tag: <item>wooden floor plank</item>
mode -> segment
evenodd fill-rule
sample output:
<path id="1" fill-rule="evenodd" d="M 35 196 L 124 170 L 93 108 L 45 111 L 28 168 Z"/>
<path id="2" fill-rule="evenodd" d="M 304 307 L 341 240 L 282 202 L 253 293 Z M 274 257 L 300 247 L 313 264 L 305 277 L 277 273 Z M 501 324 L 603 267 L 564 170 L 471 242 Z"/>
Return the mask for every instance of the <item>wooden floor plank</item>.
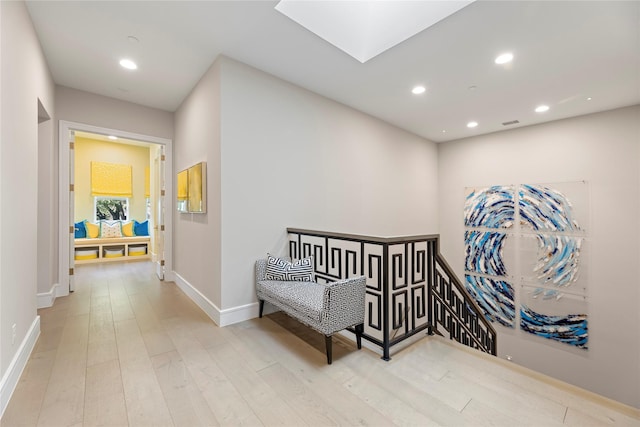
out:
<path id="1" fill-rule="evenodd" d="M 130 295 L 128 297 L 137 322 L 149 356 L 153 356 L 175 350 L 175 346 L 164 329 L 144 294 L 139 293 Z"/>
<path id="2" fill-rule="evenodd" d="M 31 357 L 27 365 L 9 405 L 2 418 L 0 424 L 6 426 L 33 426 L 37 425 L 43 400 L 46 392 L 56 356 L 57 349 L 40 352 L 34 352 Z"/>
<path id="3" fill-rule="evenodd" d="M 23 374 L 0 422 L 1 426 L 77 426 L 102 425 L 126 426 L 269 425 L 348 425 L 555 426 L 619 426 L 640 427 L 640 412 L 501 360 L 456 345 L 438 337 L 425 338 L 394 354 L 390 362 L 381 361 L 380 356 L 366 349 L 359 350 L 346 338 L 334 337 L 334 363 L 327 366 L 322 335 L 280 313 L 219 328 L 174 283 L 159 281 L 152 262 L 124 262 L 76 266 L 76 292 L 56 300 L 53 307 L 40 310 L 41 334 Z"/>
<path id="4" fill-rule="evenodd" d="M 250 407 L 235 388 L 223 371 L 210 356 L 208 352 L 192 334 L 189 327 L 189 323 L 182 323 L 180 319 L 172 318 L 162 322 L 175 345 L 190 374 L 218 421 L 222 425 L 263 425 Z"/>
<path id="5" fill-rule="evenodd" d="M 446 356 L 441 359 L 455 364 L 457 373 L 469 372 L 471 366 L 483 380 L 487 384 L 505 392 L 509 392 L 515 395 L 528 395 L 527 405 L 537 401 L 543 408 L 555 405 L 571 409 L 599 420 L 605 425 L 613 419 L 624 425 L 637 425 L 637 419 L 606 404 L 606 399 L 595 396 L 590 393 L 511 363 L 469 350 L 460 351 L 457 344 L 439 340 L 435 340 L 424 344 L 435 351 L 441 352 Z M 558 420 L 561 416 L 562 411 L 556 408 L 554 419 Z"/>
<path id="6" fill-rule="evenodd" d="M 258 373 L 251 368 L 243 356 L 230 345 L 223 345 L 209 348 L 208 351 L 211 356 L 225 373 L 229 380 L 265 426 L 299 426 L 304 425 L 303 421 L 291 407 L 289 403 L 277 397 L 270 386 L 262 380 Z"/>
<path id="7" fill-rule="evenodd" d="M 354 373 L 353 378 L 346 385 L 353 389 L 358 386 L 359 393 L 372 393 L 376 389 L 376 399 L 381 399 L 395 417 L 404 417 L 403 413 L 396 413 L 397 409 L 387 401 L 384 401 L 384 396 L 391 396 L 401 402 L 407 413 L 415 413 L 416 417 L 420 416 L 428 419 L 427 423 L 431 425 L 472 425 L 474 420 L 460 413 L 458 408 L 447 405 L 444 401 L 416 387 L 402 378 L 387 371 L 387 363 L 379 359 L 377 361 L 380 367 L 373 370 L 371 366 L 355 358 L 345 358 L 344 363 L 348 365 Z M 466 399 L 467 394 L 460 390 L 462 399 Z M 367 358 L 366 352 L 361 358 Z M 366 383 L 362 384 L 363 379 L 366 379 Z M 401 423 L 409 422 L 413 422 L 409 420 Z M 368 383 L 369 387 L 364 386 Z"/>
<path id="8" fill-rule="evenodd" d="M 495 410 L 494 408 L 476 400 L 472 399 L 465 407 L 463 410 L 463 414 L 473 421 L 473 425 L 482 426 L 512 427 L 516 426 L 545 427 L 551 424 L 545 423 L 539 424 L 535 423 L 533 424 L 517 416 L 517 413 L 512 413 L 513 416 L 506 415 L 504 412 Z"/>
<path id="9" fill-rule="evenodd" d="M 465 390 L 468 396 L 480 401 L 487 399 L 486 404 L 491 405 L 498 401 L 501 410 L 512 407 L 519 408 L 520 418 L 530 417 L 534 421 L 540 418 L 558 423 L 562 423 L 566 410 L 566 406 L 512 383 L 487 373 L 474 362 L 475 358 L 470 355 L 466 358 L 460 358 L 453 362 L 453 358 L 444 358 L 437 360 L 425 358 L 423 354 L 417 358 L 426 364 L 439 366 L 450 371 L 438 382 L 441 386 L 439 396 L 449 396 L 459 390 Z M 455 369 L 455 374 L 451 371 Z"/>
<path id="10" fill-rule="evenodd" d="M 113 359 L 99 364 L 95 364 L 87 367 L 84 417 L 83 426 L 118 426 L 127 425 L 128 419 L 123 386 L 119 363 L 117 359 Z"/>
<path id="11" fill-rule="evenodd" d="M 327 365 L 324 353 L 318 352 L 316 348 L 295 335 L 289 333 L 280 326 L 272 322 L 270 318 L 261 319 L 259 327 L 245 328 L 241 330 L 237 327 L 231 329 L 243 334 L 254 343 L 255 351 L 262 353 L 277 354 L 280 365 L 285 367 L 290 372 L 300 381 L 312 385 L 314 392 L 321 396 L 332 396 L 326 403 L 350 425 L 368 425 L 393 424 L 391 419 L 385 416 L 383 412 L 373 408 L 341 382 L 335 381 L 330 373 L 338 369 L 342 370 L 346 358 L 357 358 L 360 353 L 356 350 L 355 346 L 336 340 L 335 348 L 345 347 L 339 352 L 346 354 L 339 358 L 331 365 Z M 265 334 L 265 329 L 270 330 L 269 334 Z M 346 377 L 352 378 L 353 374 Z"/>
<path id="12" fill-rule="evenodd" d="M 91 307 L 88 344 L 87 366 L 91 366 L 118 359 L 116 340 L 111 307 L 111 300 L 107 291 L 107 295 L 92 296 L 91 303 Z"/>
<path id="13" fill-rule="evenodd" d="M 89 314 L 68 317 L 60 340 L 52 370 L 38 420 L 38 425 L 45 426 L 70 425 L 77 423 L 81 423 L 83 419 L 87 345 L 88 341 Z"/>
<path id="14" fill-rule="evenodd" d="M 290 371 L 278 363 L 263 369 L 258 373 L 264 382 L 268 383 L 275 392 L 294 409 L 298 416 L 303 419 L 306 425 L 317 426 L 328 426 L 347 425 L 346 419 L 339 414 L 331 405 L 327 404 L 321 395 L 316 393 L 312 385 L 309 385 L 300 380 Z"/>
<path id="15" fill-rule="evenodd" d="M 115 322 L 115 326 L 118 351 L 129 424 L 133 426 L 155 425 L 160 426 L 172 426 L 173 424 L 169 411 L 150 359 L 146 352 L 146 348 L 135 319 Z"/>
<path id="16" fill-rule="evenodd" d="M 113 317 L 114 322 L 131 319 L 135 318 L 133 311 L 131 308 L 127 293 L 121 281 L 115 280 L 110 280 L 108 285 Z"/>
<path id="17" fill-rule="evenodd" d="M 401 379 L 416 388 L 429 395 L 434 399 L 443 403 L 458 411 L 462 411 L 472 398 L 465 390 L 449 386 L 440 380 L 446 376 L 448 372 L 437 369 L 438 374 L 443 374 L 440 378 L 434 379 L 432 375 L 433 369 L 436 364 L 432 361 L 427 361 L 402 355 L 393 359 L 385 368 L 391 374 Z M 420 369 L 415 369 L 416 364 L 422 367 Z"/>
<path id="18" fill-rule="evenodd" d="M 191 377 L 184 362 L 176 350 L 157 355 L 152 358 L 153 367 L 164 395 L 175 426 L 215 426 L 219 425 L 213 413 Z"/>

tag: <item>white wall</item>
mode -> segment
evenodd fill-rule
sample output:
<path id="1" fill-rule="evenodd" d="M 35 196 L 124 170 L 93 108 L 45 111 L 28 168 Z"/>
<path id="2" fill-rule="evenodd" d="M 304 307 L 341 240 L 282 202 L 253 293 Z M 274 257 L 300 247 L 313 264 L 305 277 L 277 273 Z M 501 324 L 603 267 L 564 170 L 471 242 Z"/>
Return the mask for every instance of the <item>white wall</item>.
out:
<path id="1" fill-rule="evenodd" d="M 207 214 L 186 214 L 176 213 L 174 223 L 174 270 L 218 308 L 221 308 L 221 287 L 220 283 L 222 258 L 221 254 L 220 167 L 220 72 L 219 63 L 215 62 L 184 101 L 175 114 L 175 151 L 174 172 L 172 178 L 175 187 L 177 172 L 185 169 L 201 161 L 207 161 Z M 175 211 L 175 200 L 171 206 Z"/>
<path id="2" fill-rule="evenodd" d="M 640 165 L 640 106 L 627 108 L 441 144 L 438 148 L 440 233 L 442 240 L 441 250 L 462 279 L 464 258 L 463 197 L 465 187 L 499 184 L 546 183 L 587 180 L 590 190 L 590 239 L 588 307 L 589 320 L 589 350 L 583 351 L 522 332 L 498 327 L 498 356 L 512 355 L 514 362 L 633 406 L 640 407 L 640 269 L 638 261 L 640 254 L 638 213 L 640 209 L 640 183 L 637 176 Z"/>
<path id="3" fill-rule="evenodd" d="M 254 261 L 268 252 L 285 254 L 286 227 L 290 227 L 378 236 L 392 236 L 437 233 L 437 149 L 435 144 L 357 111 L 230 59 L 222 58 L 221 88 L 222 222 L 222 309 L 236 307 L 255 302 Z"/>
<path id="4" fill-rule="evenodd" d="M 50 292 L 58 280 L 58 258 L 57 247 L 58 221 L 57 198 L 58 194 L 57 177 L 57 149 L 54 142 L 53 127 L 53 120 L 51 118 L 38 124 L 38 220 L 37 233 L 38 237 L 37 252 L 37 267 L 38 271 L 37 288 L 38 294 Z"/>
<path id="5" fill-rule="evenodd" d="M 173 138 L 173 113 L 136 104 L 61 86 L 56 86 L 56 115 L 58 120 L 64 120 L 101 127 L 125 131 L 139 134 L 171 139 Z"/>
<path id="6" fill-rule="evenodd" d="M 219 57 L 175 114 L 175 173 L 201 160 L 208 161 L 208 211 L 207 215 L 179 214 L 175 221 L 174 248 L 175 271 L 199 293 L 209 299 L 219 312 L 245 311 L 231 321 L 236 321 L 256 315 L 254 272 L 255 260 L 268 252 L 285 254 L 286 227 L 292 227 L 383 236 L 435 233 L 437 224 L 437 149 L 435 144 L 347 107 L 225 57 Z"/>
<path id="7" fill-rule="evenodd" d="M 36 259 L 38 212 L 38 98 L 50 116 L 54 116 L 54 86 L 38 40 L 23 2 L 0 2 L 1 78 L 1 101 L 0 192 L 2 199 L 0 210 L 1 257 L 0 262 L 0 370 L 3 388 L 0 402 L 3 410 L 12 388 L 5 388 L 7 377 L 13 375 L 8 368 L 20 355 L 18 350 L 37 323 L 36 303 L 37 281 L 37 271 L 33 267 Z M 12 343 L 12 324 L 16 324 L 16 340 Z"/>

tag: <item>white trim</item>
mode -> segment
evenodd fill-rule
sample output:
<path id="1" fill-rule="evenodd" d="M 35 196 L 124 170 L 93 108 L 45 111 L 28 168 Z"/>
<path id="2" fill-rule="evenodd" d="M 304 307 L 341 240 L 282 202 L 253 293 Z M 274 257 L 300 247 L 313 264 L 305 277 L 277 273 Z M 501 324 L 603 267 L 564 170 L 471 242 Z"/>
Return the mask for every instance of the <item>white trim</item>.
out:
<path id="1" fill-rule="evenodd" d="M 253 303 L 247 304 L 227 309 L 224 309 L 220 312 L 221 322 L 220 326 L 225 326 L 255 318 L 259 317 L 259 305 L 258 301 Z"/>
<path id="2" fill-rule="evenodd" d="M 59 284 L 52 284 L 50 291 L 43 293 L 37 293 L 37 309 L 52 307 L 57 296 L 59 291 Z"/>
<path id="3" fill-rule="evenodd" d="M 70 167 L 68 136 L 70 131 L 81 131 L 106 135 L 113 135 L 121 138 L 135 140 L 150 143 L 164 145 L 165 163 L 165 216 L 164 220 L 165 228 L 164 243 L 165 265 L 166 271 L 172 271 L 172 217 L 173 211 L 170 204 L 173 199 L 172 173 L 173 169 L 172 157 L 173 152 L 171 139 L 157 137 L 69 121 L 60 120 L 58 136 L 59 150 L 59 244 L 59 273 L 58 277 L 60 285 L 57 290 L 57 296 L 65 296 L 69 294 L 69 286 L 70 244 L 68 239 L 63 236 L 69 236 L 69 226 L 74 224 L 67 224 L 65 219 L 70 218 L 69 205 L 69 185 L 70 181 L 68 172 Z"/>
<path id="4" fill-rule="evenodd" d="M 171 282 L 176 282 L 177 284 L 176 276 L 177 278 L 177 274 L 175 272 L 171 271 L 165 271 L 164 277 L 164 281 Z"/>
<path id="5" fill-rule="evenodd" d="M 175 282 L 178 287 L 220 327 L 220 309 L 212 302 L 178 273 L 174 272 L 175 278 Z"/>
<path id="6" fill-rule="evenodd" d="M 1 380 L 0 381 L 0 417 L 2 417 L 11 397 L 26 366 L 40 333 L 40 316 L 36 316 L 30 328 Z"/>
<path id="7" fill-rule="evenodd" d="M 222 310 L 220 309 L 212 302 L 178 273 L 172 271 L 172 275 L 175 276 L 175 282 L 178 287 L 219 326 L 222 327 L 258 317 L 259 311 L 259 305 L 257 302 Z"/>

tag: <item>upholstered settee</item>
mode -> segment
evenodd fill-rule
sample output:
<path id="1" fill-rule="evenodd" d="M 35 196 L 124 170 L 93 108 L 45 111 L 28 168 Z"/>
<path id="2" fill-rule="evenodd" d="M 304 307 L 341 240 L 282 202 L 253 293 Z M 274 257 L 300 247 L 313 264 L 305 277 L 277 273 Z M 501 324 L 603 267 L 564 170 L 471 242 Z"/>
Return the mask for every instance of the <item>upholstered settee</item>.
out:
<path id="1" fill-rule="evenodd" d="M 354 327 L 356 334 L 357 348 L 361 349 L 361 337 L 363 332 L 365 311 L 365 292 L 366 284 L 364 276 L 356 277 L 325 284 L 321 284 L 314 282 L 315 275 L 305 277 L 291 272 L 292 276 L 278 277 L 267 273 L 267 264 L 274 259 L 259 259 L 256 263 L 256 291 L 259 302 L 259 317 L 263 316 L 264 302 L 266 301 L 279 308 L 291 317 L 323 334 L 325 338 L 326 353 L 328 365 L 332 363 L 332 335 L 337 332 L 350 327 Z M 277 259 L 281 263 L 288 262 Z"/>

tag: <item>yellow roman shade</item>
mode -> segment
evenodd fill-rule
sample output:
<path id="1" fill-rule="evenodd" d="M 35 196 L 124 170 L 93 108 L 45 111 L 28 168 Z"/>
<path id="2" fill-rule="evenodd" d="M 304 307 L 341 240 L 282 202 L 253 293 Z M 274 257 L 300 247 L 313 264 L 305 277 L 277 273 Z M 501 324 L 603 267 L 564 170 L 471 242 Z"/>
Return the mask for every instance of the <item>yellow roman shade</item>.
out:
<path id="1" fill-rule="evenodd" d="M 132 184 L 132 166 L 126 165 L 91 161 L 91 188 L 92 196 L 130 197 L 133 197 Z"/>
<path id="2" fill-rule="evenodd" d="M 150 197 L 150 169 L 151 168 L 147 167 L 145 169 L 145 197 L 148 198 Z"/>

